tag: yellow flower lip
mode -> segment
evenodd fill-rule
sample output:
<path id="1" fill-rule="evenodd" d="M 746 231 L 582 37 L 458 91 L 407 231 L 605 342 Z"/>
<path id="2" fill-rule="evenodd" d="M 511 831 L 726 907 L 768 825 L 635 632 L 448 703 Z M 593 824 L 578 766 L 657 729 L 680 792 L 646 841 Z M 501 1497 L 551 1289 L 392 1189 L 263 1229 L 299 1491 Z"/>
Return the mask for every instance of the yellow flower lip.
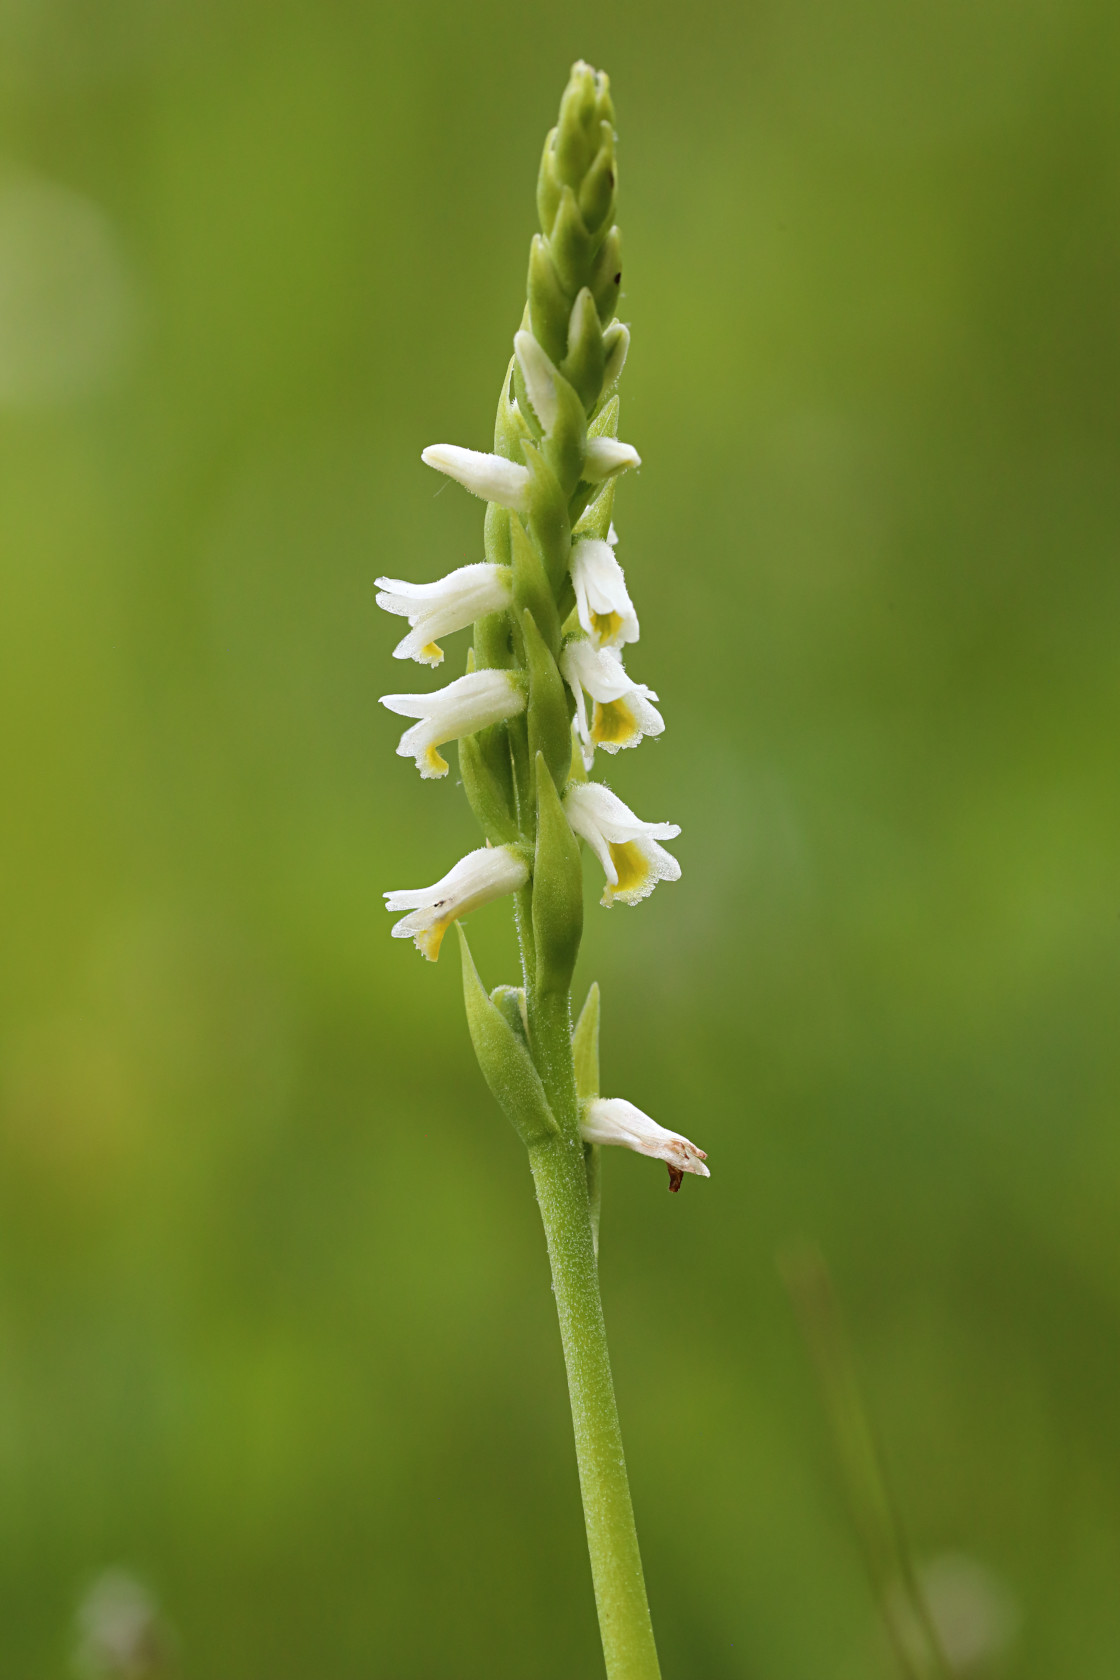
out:
<path id="1" fill-rule="evenodd" d="M 425 750 L 423 755 L 430 777 L 441 777 L 448 773 L 449 763 L 444 759 L 435 746 L 428 746 Z"/>
<path id="2" fill-rule="evenodd" d="M 632 893 L 640 894 L 649 883 L 651 872 L 648 860 L 634 841 L 610 842 L 608 849 L 618 877 L 617 883 L 612 887 L 608 885 L 606 893 L 623 898 Z"/>
<path id="3" fill-rule="evenodd" d="M 633 711 L 623 699 L 603 703 L 595 702 L 591 734 L 591 740 L 595 745 L 627 747 L 641 736 Z"/>
<path id="4" fill-rule="evenodd" d="M 602 613 L 591 610 L 590 615 L 592 630 L 602 643 L 610 643 L 614 641 L 622 628 L 623 622 L 621 615 L 614 610 Z"/>

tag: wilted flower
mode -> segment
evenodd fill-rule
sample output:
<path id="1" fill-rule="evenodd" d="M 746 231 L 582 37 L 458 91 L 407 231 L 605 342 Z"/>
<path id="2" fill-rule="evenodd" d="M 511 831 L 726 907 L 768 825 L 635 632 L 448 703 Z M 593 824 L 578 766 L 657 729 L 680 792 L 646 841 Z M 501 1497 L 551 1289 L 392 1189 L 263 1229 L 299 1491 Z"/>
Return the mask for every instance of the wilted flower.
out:
<path id="1" fill-rule="evenodd" d="M 624 1099 L 598 1097 L 584 1104 L 581 1115 L 581 1135 L 585 1141 L 593 1144 L 621 1146 L 663 1161 L 668 1165 L 671 1191 L 678 1191 L 684 1172 L 706 1178 L 710 1176 L 705 1154 L 686 1138 L 662 1127 L 635 1105 Z"/>

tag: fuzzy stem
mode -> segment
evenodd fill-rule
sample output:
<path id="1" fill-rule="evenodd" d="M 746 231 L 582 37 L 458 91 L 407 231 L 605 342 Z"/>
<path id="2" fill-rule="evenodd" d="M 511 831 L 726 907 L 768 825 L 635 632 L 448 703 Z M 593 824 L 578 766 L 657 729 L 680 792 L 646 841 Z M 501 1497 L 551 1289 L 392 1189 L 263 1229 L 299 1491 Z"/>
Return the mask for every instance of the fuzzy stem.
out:
<path id="1" fill-rule="evenodd" d="M 579 1138 L 568 997 L 537 1000 L 529 993 L 530 1030 L 549 1101 L 561 1126 L 561 1136 L 530 1149 L 530 1162 L 546 1237 L 566 1368 L 589 1553 L 608 1680 L 661 1680 L 649 1610 L 622 1444 L 599 1287 L 583 1153 Z"/>

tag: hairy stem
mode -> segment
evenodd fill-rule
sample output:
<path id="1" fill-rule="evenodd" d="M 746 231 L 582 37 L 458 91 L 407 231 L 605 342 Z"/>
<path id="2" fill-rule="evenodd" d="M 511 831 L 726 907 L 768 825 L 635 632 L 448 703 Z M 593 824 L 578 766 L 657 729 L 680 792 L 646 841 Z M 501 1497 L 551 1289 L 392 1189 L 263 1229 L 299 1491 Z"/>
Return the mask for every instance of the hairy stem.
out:
<path id="1" fill-rule="evenodd" d="M 574 1119 L 577 1113 L 567 997 L 562 1004 L 529 998 L 534 1052 L 549 1099 L 562 1129 L 560 1136 L 530 1149 L 530 1162 L 547 1242 L 567 1374 L 582 1501 L 606 1670 L 609 1680 L 661 1680 L 630 1496 L 601 1302 L 583 1153 Z"/>

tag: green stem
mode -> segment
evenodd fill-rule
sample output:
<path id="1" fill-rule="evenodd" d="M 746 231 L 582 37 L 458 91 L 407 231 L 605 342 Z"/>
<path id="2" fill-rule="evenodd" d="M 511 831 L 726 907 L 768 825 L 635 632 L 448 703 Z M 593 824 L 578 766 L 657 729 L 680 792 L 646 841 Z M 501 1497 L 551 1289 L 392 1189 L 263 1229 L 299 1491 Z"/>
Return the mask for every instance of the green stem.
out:
<path id="1" fill-rule="evenodd" d="M 536 998 L 530 993 L 529 1014 L 534 1053 L 553 1111 L 561 1126 L 561 1136 L 530 1149 L 530 1162 L 546 1237 L 566 1368 L 589 1553 L 608 1680 L 661 1680 L 625 1464 L 600 1294 L 582 1145 L 579 1137 L 568 998 Z"/>

